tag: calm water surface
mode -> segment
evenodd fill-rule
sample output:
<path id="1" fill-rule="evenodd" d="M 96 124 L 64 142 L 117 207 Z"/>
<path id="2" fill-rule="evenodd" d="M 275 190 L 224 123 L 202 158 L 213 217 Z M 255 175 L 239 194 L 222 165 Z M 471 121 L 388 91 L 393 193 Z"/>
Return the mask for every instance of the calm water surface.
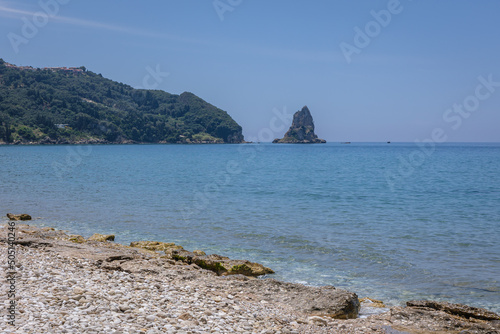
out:
<path id="1" fill-rule="evenodd" d="M 413 144 L 389 144 L 354 143 L 350 145 L 331 144 L 321 145 L 131 145 L 99 146 L 0 146 L 0 213 L 27 213 L 40 218 L 32 223 L 65 229 L 87 236 L 95 232 L 116 234 L 116 242 L 125 243 L 139 239 L 177 242 L 188 249 L 195 249 L 263 263 L 276 271 L 274 278 L 313 285 L 329 284 L 393 304 L 416 298 L 426 298 L 464 303 L 500 312 L 500 144 L 445 144 L 424 153 Z"/>

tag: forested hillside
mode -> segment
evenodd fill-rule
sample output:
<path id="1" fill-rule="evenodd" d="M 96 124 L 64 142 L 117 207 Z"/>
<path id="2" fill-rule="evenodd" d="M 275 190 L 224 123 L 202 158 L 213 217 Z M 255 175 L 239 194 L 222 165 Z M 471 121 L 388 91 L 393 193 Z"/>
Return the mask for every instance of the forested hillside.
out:
<path id="1" fill-rule="evenodd" d="M 84 68 L 59 68 L 39 69 L 11 65 L 0 59 L 0 143 L 68 143 L 89 142 L 112 143 L 239 143 L 243 141 L 242 128 L 226 112 L 187 92 L 177 95 L 158 90 L 135 89 L 130 86 L 107 79 Z"/>

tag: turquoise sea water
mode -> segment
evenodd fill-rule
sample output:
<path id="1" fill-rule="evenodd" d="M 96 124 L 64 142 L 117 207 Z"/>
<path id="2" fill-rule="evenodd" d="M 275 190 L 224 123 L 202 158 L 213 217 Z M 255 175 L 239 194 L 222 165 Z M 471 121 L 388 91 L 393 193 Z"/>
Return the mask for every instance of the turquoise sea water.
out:
<path id="1" fill-rule="evenodd" d="M 354 143 L 350 145 L 333 144 L 317 145 L 256 144 L 236 145 L 125 145 L 89 146 L 0 146 L 0 213 L 28 213 L 38 218 L 33 224 L 52 226 L 87 236 L 95 232 L 116 234 L 116 242 L 125 243 L 136 240 L 173 241 L 191 250 L 195 249 L 263 263 L 276 271 L 275 278 L 312 285 L 329 284 L 393 304 L 422 298 L 464 303 L 500 312 L 500 144 L 445 144 L 423 150 L 412 143 L 375 144 L 371 143 Z"/>

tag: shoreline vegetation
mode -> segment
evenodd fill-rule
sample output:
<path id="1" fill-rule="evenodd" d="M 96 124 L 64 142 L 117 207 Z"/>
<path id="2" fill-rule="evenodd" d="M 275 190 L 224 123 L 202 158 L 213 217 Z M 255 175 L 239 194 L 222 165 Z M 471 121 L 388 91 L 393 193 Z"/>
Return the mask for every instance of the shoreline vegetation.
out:
<path id="1" fill-rule="evenodd" d="M 105 78 L 100 74 L 93 73 L 84 67 L 72 68 L 61 67 L 39 68 L 10 64 L 0 58 L 0 143 L 29 144 L 43 144 L 112 143 L 116 144 L 129 143 L 238 143 L 244 142 L 241 126 L 227 113 L 190 92 L 185 92 L 179 95 L 152 89 L 139 89 Z"/>
<path id="2" fill-rule="evenodd" d="M 211 141 L 196 141 L 188 140 L 190 141 L 172 143 L 163 141 L 157 142 L 144 142 L 128 140 L 117 142 L 116 141 L 112 142 L 101 139 L 94 139 L 80 139 L 72 141 L 70 140 L 48 140 L 48 139 L 37 141 L 18 141 L 9 143 L 0 140 L 0 146 L 19 146 L 56 145 L 194 145 L 223 144 L 251 144 L 251 142 L 243 141 L 239 143 L 225 143 L 217 140 Z"/>
<path id="3" fill-rule="evenodd" d="M 16 323 L 13 327 L 5 321 L 0 324 L 1 333 L 80 333 L 84 331 L 90 333 L 208 333 L 212 332 L 229 333 L 475 333 L 500 333 L 500 316 L 486 310 L 463 305 L 429 301 L 408 301 L 405 307 L 386 307 L 382 302 L 366 298 L 359 300 L 355 293 L 328 286 L 314 287 L 282 282 L 268 277 L 260 279 L 255 277 L 272 273 L 271 269 L 246 260 L 233 260 L 219 255 L 207 255 L 201 250 L 188 251 L 172 243 L 156 241 L 137 241 L 128 246 L 115 243 L 113 235 L 95 234 L 88 238 L 52 228 L 27 225 L 30 216 L 9 214 L 10 224 L 0 224 L 0 247 L 2 253 L 7 254 L 9 226 L 15 226 L 16 272 L 17 306 Z"/>

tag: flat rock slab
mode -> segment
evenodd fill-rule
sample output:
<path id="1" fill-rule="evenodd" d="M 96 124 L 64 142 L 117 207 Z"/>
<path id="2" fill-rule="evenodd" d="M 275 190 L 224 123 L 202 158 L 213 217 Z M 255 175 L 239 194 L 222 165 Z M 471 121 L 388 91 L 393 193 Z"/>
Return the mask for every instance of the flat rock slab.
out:
<path id="1" fill-rule="evenodd" d="M 445 302 L 441 302 L 421 300 L 422 301 L 409 301 L 406 303 L 408 307 L 419 308 L 425 308 L 435 310 L 442 311 L 448 314 L 457 316 L 462 317 L 468 319 L 475 319 L 491 321 L 500 321 L 500 316 L 494 313 L 484 309 L 469 306 L 460 304 L 454 304 Z"/>
<path id="2" fill-rule="evenodd" d="M 255 280 L 247 283 L 262 295 L 263 299 L 270 303 L 275 302 L 285 303 L 291 306 L 298 312 L 318 316 L 324 316 L 336 319 L 353 319 L 357 317 L 360 307 L 360 303 L 356 294 L 348 291 L 336 288 L 332 286 L 315 287 L 305 286 L 301 284 L 287 283 L 272 279 L 267 279 L 263 280 Z"/>

